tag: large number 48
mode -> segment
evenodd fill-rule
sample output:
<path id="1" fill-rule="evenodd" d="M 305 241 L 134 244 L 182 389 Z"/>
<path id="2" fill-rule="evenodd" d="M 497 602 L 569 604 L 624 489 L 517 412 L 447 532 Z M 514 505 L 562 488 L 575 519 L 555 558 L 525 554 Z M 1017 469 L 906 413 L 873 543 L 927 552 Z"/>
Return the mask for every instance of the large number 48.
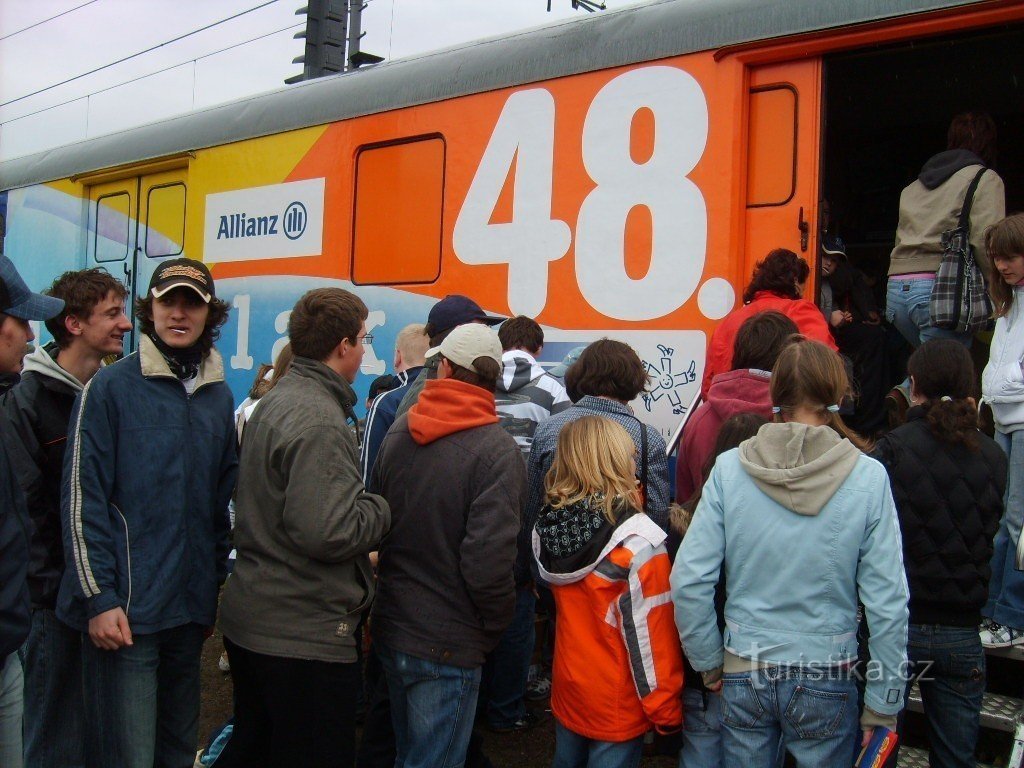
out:
<path id="1" fill-rule="evenodd" d="M 682 306 L 694 293 L 703 272 L 707 232 L 707 208 L 699 188 L 687 178 L 704 152 L 708 135 L 708 105 L 697 81 L 684 70 L 667 66 L 653 66 L 625 72 L 604 86 L 594 98 L 585 120 L 582 138 L 583 165 L 596 185 L 582 202 L 576 227 L 575 268 L 580 291 L 597 312 L 622 320 L 645 320 L 663 316 Z M 502 110 L 454 226 L 454 250 L 460 259 L 467 264 L 508 264 L 508 302 L 513 312 L 534 316 L 540 313 L 547 301 L 548 265 L 568 253 L 572 235 L 568 223 L 552 218 L 555 108 L 553 96 L 543 88 L 512 93 Z M 626 272 L 625 235 L 628 213 L 638 205 L 650 211 L 652 238 L 649 270 L 636 280 Z M 655 120 L 653 152 L 645 162 L 635 163 L 630 152 L 633 117 L 641 108 L 650 110 Z M 511 222 L 491 223 L 491 217 L 513 163 L 515 167 Z"/>

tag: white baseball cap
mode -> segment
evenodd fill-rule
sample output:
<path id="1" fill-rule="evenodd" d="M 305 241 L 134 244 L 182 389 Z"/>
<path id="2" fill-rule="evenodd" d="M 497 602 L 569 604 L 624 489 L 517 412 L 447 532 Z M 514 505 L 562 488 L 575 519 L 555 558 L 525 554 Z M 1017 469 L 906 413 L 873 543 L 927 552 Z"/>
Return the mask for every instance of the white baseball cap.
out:
<path id="1" fill-rule="evenodd" d="M 471 323 L 458 326 L 449 334 L 439 346 L 429 349 L 424 357 L 430 358 L 439 354 L 455 364 L 478 373 L 472 364 L 478 357 L 489 357 L 500 365 L 502 361 L 502 348 L 498 335 L 491 327 L 478 323 Z"/>

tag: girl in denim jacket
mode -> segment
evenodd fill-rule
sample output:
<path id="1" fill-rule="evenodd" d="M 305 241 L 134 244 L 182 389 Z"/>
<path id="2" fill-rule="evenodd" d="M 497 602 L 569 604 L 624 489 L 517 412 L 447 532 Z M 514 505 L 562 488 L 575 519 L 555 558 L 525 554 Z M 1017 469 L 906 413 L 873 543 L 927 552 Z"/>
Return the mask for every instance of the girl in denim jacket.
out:
<path id="1" fill-rule="evenodd" d="M 770 393 L 776 422 L 763 425 L 756 436 L 718 457 L 676 559 L 671 579 L 677 621 L 686 656 L 711 690 L 722 690 L 722 733 L 725 768 L 771 768 L 782 744 L 802 767 L 849 765 L 876 725 L 893 727 L 904 700 L 908 593 L 903 567 L 900 534 L 885 468 L 861 452 L 858 438 L 847 430 L 838 415 L 838 402 L 849 387 L 840 356 L 819 342 L 801 340 L 783 350 L 772 373 Z M 857 599 L 864 604 L 870 632 L 871 674 L 867 676 L 864 712 L 858 729 L 856 669 Z M 725 631 L 719 630 L 714 601 L 715 587 L 724 568 L 726 576 Z"/>

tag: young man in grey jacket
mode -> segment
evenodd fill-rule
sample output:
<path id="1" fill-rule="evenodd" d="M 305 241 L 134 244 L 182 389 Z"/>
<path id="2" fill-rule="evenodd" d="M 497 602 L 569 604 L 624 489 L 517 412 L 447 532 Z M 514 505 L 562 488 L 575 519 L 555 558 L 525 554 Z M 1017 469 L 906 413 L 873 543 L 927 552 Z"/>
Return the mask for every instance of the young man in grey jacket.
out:
<path id="1" fill-rule="evenodd" d="M 390 525 L 390 511 L 384 499 L 365 491 L 361 478 L 357 442 L 348 422 L 355 422 L 353 383 L 361 365 L 367 308 L 359 297 L 339 288 L 319 288 L 302 295 L 292 311 L 288 330 L 294 358 L 290 370 L 265 397 L 246 426 L 236 497 L 236 566 L 223 591 L 220 620 L 234 680 L 235 723 L 232 737 L 217 766 L 282 768 L 299 764 L 307 768 L 339 768 L 353 765 L 356 692 L 360 685 L 355 629 L 373 597 L 374 579 L 368 556 Z"/>

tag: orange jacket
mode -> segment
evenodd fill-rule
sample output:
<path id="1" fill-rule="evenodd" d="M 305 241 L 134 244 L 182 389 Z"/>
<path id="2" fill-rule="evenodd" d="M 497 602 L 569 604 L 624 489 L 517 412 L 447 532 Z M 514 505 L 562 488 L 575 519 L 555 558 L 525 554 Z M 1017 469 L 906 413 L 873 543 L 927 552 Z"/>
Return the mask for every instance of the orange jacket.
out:
<path id="1" fill-rule="evenodd" d="M 747 319 L 762 311 L 773 310 L 783 313 L 795 323 L 800 333 L 811 339 L 824 343 L 832 349 L 838 351 L 829 327 L 820 309 L 811 301 L 804 299 L 793 299 L 781 296 L 768 291 L 758 291 L 751 302 L 738 308 L 724 318 L 713 333 L 708 347 L 701 389 L 702 398 L 706 400 L 714 376 L 732 370 L 733 347 L 738 330 Z"/>
<path id="2" fill-rule="evenodd" d="M 620 742 L 636 738 L 654 727 L 662 733 L 678 730 L 682 721 L 681 694 L 683 683 L 682 658 L 670 594 L 669 577 L 671 566 L 664 544 L 666 534 L 643 513 L 632 514 L 614 527 L 605 522 L 588 543 L 575 542 L 575 553 L 554 557 L 547 545 L 555 535 L 562 544 L 588 524 L 577 505 L 568 509 L 553 511 L 546 506 L 533 533 L 533 546 L 542 579 L 551 586 L 557 606 L 556 641 L 552 680 L 551 707 L 561 725 L 585 737 L 601 741 Z M 555 513 L 561 513 L 562 528 L 553 523 Z M 592 531 L 599 522 L 591 515 Z M 566 572 L 565 565 L 577 568 Z"/>

